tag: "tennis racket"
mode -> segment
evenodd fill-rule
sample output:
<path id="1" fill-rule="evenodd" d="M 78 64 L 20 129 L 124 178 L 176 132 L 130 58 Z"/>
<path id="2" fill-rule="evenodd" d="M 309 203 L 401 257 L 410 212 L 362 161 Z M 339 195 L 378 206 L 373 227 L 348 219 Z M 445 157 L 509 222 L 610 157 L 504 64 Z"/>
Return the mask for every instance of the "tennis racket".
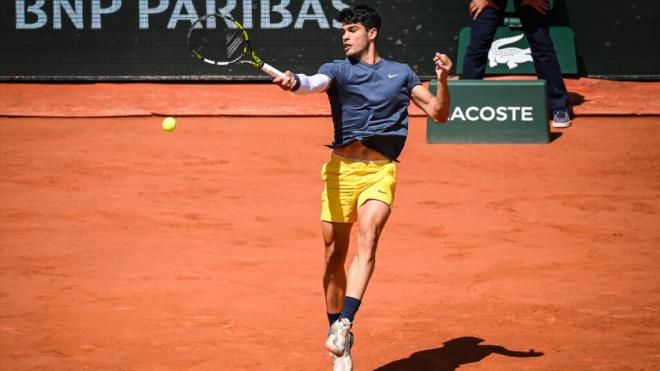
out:
<path id="1" fill-rule="evenodd" d="M 218 14 L 209 14 L 200 17 L 193 22 L 187 37 L 188 44 L 193 56 L 201 61 L 218 66 L 226 66 L 232 64 L 245 64 L 250 65 L 261 70 L 273 78 L 284 76 L 282 72 L 262 61 L 252 49 L 247 32 L 239 22 L 229 16 Z M 236 28 L 229 28 L 230 24 Z"/>

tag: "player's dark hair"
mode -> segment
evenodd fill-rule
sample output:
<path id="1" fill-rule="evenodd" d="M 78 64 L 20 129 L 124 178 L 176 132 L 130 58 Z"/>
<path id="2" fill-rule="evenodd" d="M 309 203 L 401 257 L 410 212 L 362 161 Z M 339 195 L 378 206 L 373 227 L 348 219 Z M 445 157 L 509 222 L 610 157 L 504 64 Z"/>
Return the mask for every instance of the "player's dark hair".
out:
<path id="1" fill-rule="evenodd" d="M 379 31 L 381 26 L 381 16 L 376 10 L 368 5 L 360 4 L 362 5 L 356 5 L 352 7 L 341 10 L 336 19 L 340 23 L 344 24 L 361 23 L 368 30 L 375 28 Z"/>

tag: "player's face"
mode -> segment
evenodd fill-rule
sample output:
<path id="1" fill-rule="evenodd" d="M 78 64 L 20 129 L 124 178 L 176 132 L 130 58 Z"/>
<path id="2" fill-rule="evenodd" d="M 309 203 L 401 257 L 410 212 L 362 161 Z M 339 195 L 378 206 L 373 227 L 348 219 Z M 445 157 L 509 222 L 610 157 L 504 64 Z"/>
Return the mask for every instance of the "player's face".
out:
<path id="1" fill-rule="evenodd" d="M 363 24 L 359 23 L 343 24 L 341 29 L 342 37 L 342 41 L 344 50 L 347 57 L 358 57 L 368 50 L 369 40 L 368 32 Z"/>

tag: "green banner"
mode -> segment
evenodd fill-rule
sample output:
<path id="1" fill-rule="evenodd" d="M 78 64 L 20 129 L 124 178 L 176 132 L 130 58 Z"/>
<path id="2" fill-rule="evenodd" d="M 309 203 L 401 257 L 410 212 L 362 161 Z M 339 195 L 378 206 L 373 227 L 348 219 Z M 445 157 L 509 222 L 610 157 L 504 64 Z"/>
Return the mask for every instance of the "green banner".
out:
<path id="1" fill-rule="evenodd" d="M 428 119 L 427 124 L 427 143 L 549 143 L 550 137 L 545 80 L 524 81 L 516 80 L 458 80 L 448 82 L 451 101 L 449 122 L 440 124 Z M 436 92 L 437 80 L 432 80 L 429 87 L 432 92 Z"/>
<path id="2" fill-rule="evenodd" d="M 486 74 L 536 74 L 529 44 L 521 29 L 517 27 L 498 27 L 496 34 L 490 50 L 488 54 Z M 562 73 L 568 75 L 578 73 L 575 45 L 575 37 L 573 31 L 567 27 L 550 27 L 550 35 L 554 45 Z M 460 31 L 457 64 L 457 72 L 462 73 L 465 54 L 470 41 L 470 27 L 465 27 Z"/>

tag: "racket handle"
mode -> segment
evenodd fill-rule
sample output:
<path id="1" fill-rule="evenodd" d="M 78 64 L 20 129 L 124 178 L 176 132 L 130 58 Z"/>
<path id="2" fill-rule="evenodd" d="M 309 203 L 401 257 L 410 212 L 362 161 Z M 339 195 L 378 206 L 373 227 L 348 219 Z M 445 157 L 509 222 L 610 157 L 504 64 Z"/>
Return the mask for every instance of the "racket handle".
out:
<path id="1" fill-rule="evenodd" d="M 284 75 L 282 72 L 270 65 L 266 63 L 264 63 L 264 64 L 261 68 L 261 70 L 273 78 L 273 79 Z"/>

